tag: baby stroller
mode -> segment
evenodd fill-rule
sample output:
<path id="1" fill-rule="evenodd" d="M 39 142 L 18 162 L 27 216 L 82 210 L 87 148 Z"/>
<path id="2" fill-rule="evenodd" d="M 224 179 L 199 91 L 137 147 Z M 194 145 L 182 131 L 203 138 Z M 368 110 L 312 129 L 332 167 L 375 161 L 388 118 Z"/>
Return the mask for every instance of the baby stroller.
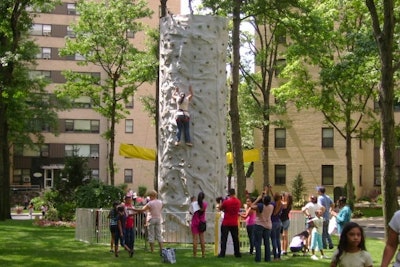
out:
<path id="1" fill-rule="evenodd" d="M 290 248 L 290 250 L 293 254 L 293 256 L 300 256 L 296 253 L 301 252 L 302 252 L 303 256 L 307 254 L 305 253 L 309 250 L 308 249 L 306 245 L 306 241 L 309 236 L 309 233 L 306 231 L 304 231 L 298 234 L 293 237 L 289 246 Z"/>

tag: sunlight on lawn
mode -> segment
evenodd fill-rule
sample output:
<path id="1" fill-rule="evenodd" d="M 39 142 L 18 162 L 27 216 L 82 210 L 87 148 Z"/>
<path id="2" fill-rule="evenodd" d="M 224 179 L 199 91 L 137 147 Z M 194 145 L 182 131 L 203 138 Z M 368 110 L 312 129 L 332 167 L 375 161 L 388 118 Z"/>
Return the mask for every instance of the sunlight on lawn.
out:
<path id="1" fill-rule="evenodd" d="M 105 245 L 89 244 L 81 242 L 75 240 L 75 229 L 62 227 L 42 227 L 34 226 L 31 221 L 17 221 L 9 220 L 4 222 L 0 222 L 0 266 L 36 266 L 40 267 L 77 266 L 125 266 L 128 264 L 134 264 L 138 266 L 163 266 L 168 264 L 161 263 L 161 258 L 158 251 L 153 254 L 145 250 L 142 242 L 135 246 L 136 250 L 133 258 L 129 258 L 128 254 L 121 250 L 119 258 L 114 257 L 114 254 L 109 252 L 109 245 Z M 208 244 L 206 258 L 192 258 L 192 250 L 190 245 L 184 248 L 171 244 L 165 244 L 165 247 L 176 247 L 176 251 L 177 263 L 173 266 L 196 267 L 247 267 L 254 266 L 254 257 L 243 252 L 243 258 L 237 258 L 228 255 L 224 258 L 218 258 L 213 255 L 213 246 Z M 329 266 L 330 260 L 322 260 L 314 261 L 307 257 L 293 257 L 291 255 L 283 257 L 281 261 L 267 263 L 272 267 L 277 266 L 312 267 Z M 374 266 L 378 266 L 381 258 L 384 245 L 383 241 L 371 239 L 367 239 L 367 247 L 374 259 Z M 327 250 L 324 254 L 331 256 L 334 250 Z M 337 237 L 334 237 L 334 243 L 337 244 Z M 316 255 L 320 255 L 317 251 Z"/>

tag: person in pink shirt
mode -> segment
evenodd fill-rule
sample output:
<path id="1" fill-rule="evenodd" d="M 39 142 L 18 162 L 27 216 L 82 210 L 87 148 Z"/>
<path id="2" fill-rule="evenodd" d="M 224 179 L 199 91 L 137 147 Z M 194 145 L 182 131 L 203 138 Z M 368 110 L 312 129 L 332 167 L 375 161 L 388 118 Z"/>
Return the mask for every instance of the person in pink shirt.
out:
<path id="1" fill-rule="evenodd" d="M 208 205 L 207 202 L 204 201 L 205 195 L 203 192 L 200 192 L 197 197 L 197 201 L 193 202 L 192 203 L 194 213 L 192 218 L 191 225 L 191 230 L 193 238 L 193 256 L 196 257 L 197 253 L 197 249 L 198 237 L 200 240 L 202 256 L 204 259 L 205 255 L 205 245 L 204 232 L 199 229 L 200 222 L 206 222 L 206 217 L 205 213 Z"/>
<path id="2" fill-rule="evenodd" d="M 150 249 L 153 254 L 154 251 L 154 243 L 156 238 L 159 244 L 160 252 L 160 256 L 162 251 L 163 246 L 163 242 L 161 232 L 162 210 L 163 204 L 161 200 L 157 199 L 157 193 L 154 189 L 148 193 L 150 200 L 146 205 L 139 209 L 134 208 L 134 211 L 141 212 L 147 212 L 147 216 L 146 218 L 148 226 L 148 241 L 150 245 Z"/>
<path id="3" fill-rule="evenodd" d="M 229 191 L 229 198 L 223 201 L 219 209 L 224 212 L 224 217 L 222 221 L 221 228 L 221 241 L 220 252 L 217 257 L 225 257 L 228 235 L 230 233 L 231 233 L 234 249 L 234 253 L 235 257 L 241 257 L 239 245 L 239 229 L 238 225 L 239 221 L 239 216 L 240 209 L 242 205 L 240 200 L 236 196 L 235 189 L 231 188 Z"/>
<path id="4" fill-rule="evenodd" d="M 254 229 L 256 216 L 256 212 L 255 210 L 251 208 L 251 206 L 255 199 L 253 198 L 248 197 L 246 200 L 246 209 L 245 213 L 240 216 L 244 219 L 245 219 L 246 224 L 246 228 L 249 240 L 250 249 L 249 253 L 251 254 L 249 255 L 253 255 L 254 247 Z"/>

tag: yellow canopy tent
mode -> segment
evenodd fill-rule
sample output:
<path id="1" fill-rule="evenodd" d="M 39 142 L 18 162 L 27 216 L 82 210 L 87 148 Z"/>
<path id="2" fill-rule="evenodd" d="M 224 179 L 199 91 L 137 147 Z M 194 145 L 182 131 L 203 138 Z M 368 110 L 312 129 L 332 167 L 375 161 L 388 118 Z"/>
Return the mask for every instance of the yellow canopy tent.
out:
<path id="1" fill-rule="evenodd" d="M 119 155 L 126 157 L 133 158 L 137 158 L 147 160 L 152 160 L 154 161 L 156 157 L 156 153 L 155 150 L 128 144 L 121 144 L 119 148 Z M 259 152 L 256 148 L 251 150 L 247 150 L 243 151 L 243 154 L 244 162 L 252 162 L 259 161 Z M 226 152 L 226 162 L 230 165 L 233 161 L 233 156 L 232 152 L 228 152 L 227 154 Z"/>

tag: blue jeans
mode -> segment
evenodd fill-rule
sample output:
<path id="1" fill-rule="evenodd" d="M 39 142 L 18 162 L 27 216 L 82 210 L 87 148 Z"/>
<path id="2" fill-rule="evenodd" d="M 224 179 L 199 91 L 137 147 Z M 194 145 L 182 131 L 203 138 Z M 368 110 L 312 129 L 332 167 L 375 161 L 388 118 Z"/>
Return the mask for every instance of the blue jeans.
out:
<path id="1" fill-rule="evenodd" d="M 189 129 L 190 121 L 189 117 L 183 115 L 179 115 L 176 120 L 177 126 L 176 140 L 180 143 L 182 131 L 184 132 L 185 141 L 186 143 L 190 143 L 191 142 L 190 138 L 190 134 Z"/>
<path id="2" fill-rule="evenodd" d="M 262 240 L 264 241 L 264 245 L 265 251 L 264 260 L 267 262 L 271 261 L 271 257 L 270 240 L 271 230 L 264 227 L 260 225 L 254 225 L 254 236 L 255 256 L 255 261 L 260 263 L 261 259 L 261 244 Z"/>
<path id="3" fill-rule="evenodd" d="M 254 229 L 255 225 L 247 225 L 246 228 L 249 240 L 250 250 L 250 254 L 252 254 L 254 250 Z"/>
<path id="4" fill-rule="evenodd" d="M 134 248 L 134 244 L 135 238 L 134 228 L 126 228 L 125 231 L 124 236 L 125 240 L 125 244 L 132 250 Z"/>
<path id="5" fill-rule="evenodd" d="M 277 222 L 272 222 L 271 238 L 272 244 L 274 260 L 280 258 L 281 254 L 280 231 L 281 233 L 282 224 L 280 220 Z"/>

